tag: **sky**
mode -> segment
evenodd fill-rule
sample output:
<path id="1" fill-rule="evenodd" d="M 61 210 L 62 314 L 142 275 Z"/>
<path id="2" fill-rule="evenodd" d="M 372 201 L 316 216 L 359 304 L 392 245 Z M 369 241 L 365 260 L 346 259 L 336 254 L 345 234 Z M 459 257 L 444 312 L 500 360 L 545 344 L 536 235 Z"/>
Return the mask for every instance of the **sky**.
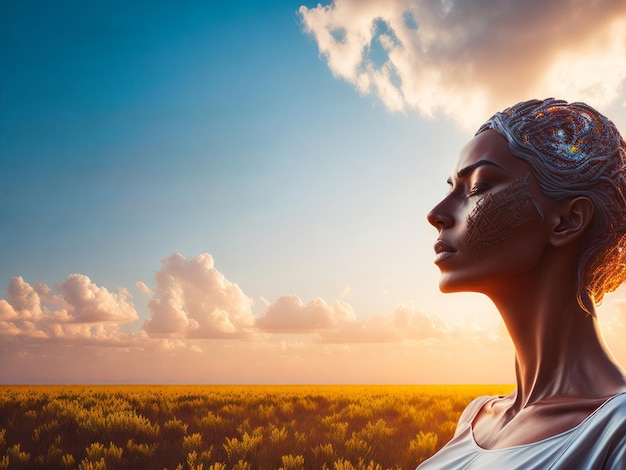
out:
<path id="1" fill-rule="evenodd" d="M 433 250 L 436 233 L 425 216 L 447 191 L 446 181 L 457 154 L 479 124 L 494 112 L 524 99 L 552 97 L 589 102 L 626 130 L 626 2 L 616 1 L 414 0 L 337 0 L 321 3 L 285 0 L 225 2 L 211 1 L 22 1 L 0 5 L 0 155 L 3 195 L 0 201 L 0 383 L 513 383 L 515 353 L 494 307 L 480 294 L 440 294 Z M 626 288 L 620 288 L 604 300 L 598 315 L 608 345 L 619 360 L 626 365 Z"/>

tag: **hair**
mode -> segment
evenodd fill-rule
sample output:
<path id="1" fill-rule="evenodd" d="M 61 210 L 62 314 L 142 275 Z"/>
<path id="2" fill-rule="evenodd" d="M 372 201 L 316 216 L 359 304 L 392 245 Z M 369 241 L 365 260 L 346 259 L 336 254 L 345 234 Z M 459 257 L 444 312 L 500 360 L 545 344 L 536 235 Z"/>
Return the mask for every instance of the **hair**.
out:
<path id="1" fill-rule="evenodd" d="M 495 114 L 480 127 L 476 135 L 488 129 L 494 130 L 506 138 L 513 155 L 529 163 L 540 188 L 546 196 L 556 202 L 562 202 L 581 196 L 589 198 L 595 207 L 594 214 L 589 226 L 583 235 L 578 267 L 577 299 L 580 306 L 590 314 L 594 305 L 600 305 L 605 293 L 614 291 L 626 278 L 626 144 L 616 127 L 610 120 L 588 105 L 578 102 L 572 103 L 551 98 L 544 100 L 532 100 L 519 103 Z"/>

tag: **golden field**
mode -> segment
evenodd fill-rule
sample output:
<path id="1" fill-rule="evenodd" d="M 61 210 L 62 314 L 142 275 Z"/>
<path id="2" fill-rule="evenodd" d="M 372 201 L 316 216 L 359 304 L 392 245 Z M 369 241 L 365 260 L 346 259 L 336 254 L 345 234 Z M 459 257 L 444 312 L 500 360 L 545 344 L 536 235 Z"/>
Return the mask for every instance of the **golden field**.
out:
<path id="1" fill-rule="evenodd" d="M 179 469 L 183 470 L 306 469 L 348 470 L 355 469 L 413 469 L 437 450 L 452 436 L 459 415 L 470 400 L 479 395 L 505 394 L 511 391 L 512 385 L 386 386 L 147 386 L 0 386 L 0 468 L 125 469 L 130 468 Z"/>

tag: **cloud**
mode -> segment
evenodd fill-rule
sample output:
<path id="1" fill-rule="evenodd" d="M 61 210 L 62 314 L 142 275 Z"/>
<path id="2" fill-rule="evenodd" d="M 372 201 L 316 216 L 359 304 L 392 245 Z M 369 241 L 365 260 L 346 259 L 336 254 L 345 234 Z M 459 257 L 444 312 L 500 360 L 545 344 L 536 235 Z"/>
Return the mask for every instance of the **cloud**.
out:
<path id="1" fill-rule="evenodd" d="M 10 306 L 17 317 L 23 319 L 34 319 L 42 316 L 41 300 L 37 291 L 20 277 L 15 277 L 10 280 L 7 291 Z"/>
<path id="2" fill-rule="evenodd" d="M 238 285 L 229 281 L 215 268 L 212 256 L 206 253 L 187 260 L 181 254 L 174 254 L 162 261 L 162 268 L 156 275 L 156 285 L 152 290 L 155 296 L 147 303 L 151 313 L 144 326 L 145 331 L 152 336 L 158 337 L 169 336 L 173 337 L 210 338 L 239 337 L 248 334 L 254 323 L 254 319 L 251 309 L 253 300 L 244 294 Z"/>
<path id="3" fill-rule="evenodd" d="M 152 292 L 149 288 L 145 283 L 141 281 L 137 281 L 135 284 L 135 286 L 140 293 L 145 294 L 151 294 Z"/>
<path id="4" fill-rule="evenodd" d="M 329 6 L 299 7 L 304 29 L 316 39 L 320 53 L 334 75 L 353 84 L 361 94 L 375 94 L 390 111 L 416 110 L 428 117 L 440 113 L 453 118 L 465 127 L 474 128 L 495 111 L 525 99 L 553 96 L 570 100 L 582 100 L 596 106 L 604 106 L 616 99 L 620 88 L 626 79 L 626 5 L 622 0 L 599 0 L 592 2 L 557 0 L 552 2 L 507 0 L 471 0 L 463 1 L 441 0 L 335 0 Z"/>
<path id="5" fill-rule="evenodd" d="M 347 302 L 336 301 L 329 305 L 323 299 L 316 299 L 304 305 L 299 297 L 293 295 L 281 297 L 268 307 L 267 311 L 257 320 L 256 325 L 263 330 L 273 332 L 294 332 L 298 333 L 315 331 L 338 327 L 344 325 L 355 324 L 356 318 L 352 308 Z"/>
<path id="6" fill-rule="evenodd" d="M 340 297 L 343 298 L 347 298 L 351 296 L 352 294 L 352 290 L 350 286 L 345 286 L 342 290 L 340 294 Z"/>
<path id="7" fill-rule="evenodd" d="M 55 292 L 45 284 L 36 281 L 32 286 L 20 277 L 15 277 L 10 280 L 7 290 L 8 300 L 0 299 L 0 335 L 7 337 L 22 337 L 34 339 L 57 338 L 91 338 L 106 339 L 119 338 L 119 325 L 137 320 L 138 316 L 130 299 L 130 295 L 126 289 L 120 288 L 117 294 L 109 292 L 106 288 L 97 286 L 87 276 L 80 274 L 70 274 L 66 281 L 59 285 Z"/>
<path id="8" fill-rule="evenodd" d="M 427 313 L 412 303 L 398 305 L 391 314 L 373 316 L 356 321 L 351 324 L 345 324 L 336 330 L 319 336 L 320 340 L 325 343 L 388 343 L 401 342 L 405 340 L 430 341 L 437 341 L 450 334 L 453 330 L 438 317 Z"/>
<path id="9" fill-rule="evenodd" d="M 330 304 L 318 298 L 305 305 L 298 296 L 282 296 L 271 304 L 263 315 L 257 319 L 256 327 L 265 332 L 283 334 L 309 336 L 315 341 L 328 344 L 389 343 L 401 342 L 405 340 L 422 341 L 438 341 L 457 332 L 437 316 L 429 314 L 412 303 L 401 304 L 390 314 L 384 314 L 358 319 L 349 303 L 336 301 Z M 464 333 L 469 331 L 466 327 L 462 328 Z"/>
<path id="10" fill-rule="evenodd" d="M 72 322 L 80 323 L 111 322 L 123 323 L 133 321 L 138 318 L 133 305 L 129 300 L 131 294 L 125 289 L 119 289 L 118 294 L 111 294 L 107 289 L 94 285 L 87 276 L 79 274 L 71 274 L 61 286 L 62 297 L 48 297 L 51 302 L 63 301 L 68 311 L 68 316 Z"/>
<path id="11" fill-rule="evenodd" d="M 9 281 L 6 298 L 0 300 L 0 381 L 7 383 L 146 382 L 184 383 L 327 382 L 353 383 L 376 382 L 506 382 L 512 380 L 513 349 L 505 332 L 486 330 L 475 324 L 451 324 L 411 302 L 401 304 L 391 311 L 372 316 L 359 316 L 350 304 L 342 300 L 328 302 L 320 298 L 305 303 L 297 295 L 284 295 L 271 302 L 259 296 L 263 313 L 255 317 L 251 312 L 253 300 L 215 268 L 213 258 L 207 253 L 188 259 L 176 253 L 163 260 L 151 290 L 141 282 L 135 285 L 147 295 L 147 305 L 150 313 L 142 328 L 128 293 L 124 288 L 113 294 L 81 274 L 73 274 L 53 288 L 39 282 L 30 284 L 18 276 Z M 618 340 L 626 330 L 626 304 L 621 297 L 607 300 L 604 313 L 609 313 L 607 337 L 616 341 L 616 357 L 626 357 L 626 350 Z"/>

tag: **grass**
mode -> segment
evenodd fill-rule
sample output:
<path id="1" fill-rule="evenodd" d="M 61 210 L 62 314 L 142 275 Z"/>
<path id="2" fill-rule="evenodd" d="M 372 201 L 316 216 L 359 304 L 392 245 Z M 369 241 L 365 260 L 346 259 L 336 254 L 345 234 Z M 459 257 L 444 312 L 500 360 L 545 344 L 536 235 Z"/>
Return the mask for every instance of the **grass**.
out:
<path id="1" fill-rule="evenodd" d="M 447 442 L 453 434 L 459 415 L 472 398 L 486 394 L 506 394 L 512 389 L 512 385 L 382 386 L 0 386 L 0 468 L 29 468 L 106 469 L 144 468 L 199 470 L 251 469 L 270 470 L 322 469 L 335 470 L 368 469 L 413 469 Z"/>

